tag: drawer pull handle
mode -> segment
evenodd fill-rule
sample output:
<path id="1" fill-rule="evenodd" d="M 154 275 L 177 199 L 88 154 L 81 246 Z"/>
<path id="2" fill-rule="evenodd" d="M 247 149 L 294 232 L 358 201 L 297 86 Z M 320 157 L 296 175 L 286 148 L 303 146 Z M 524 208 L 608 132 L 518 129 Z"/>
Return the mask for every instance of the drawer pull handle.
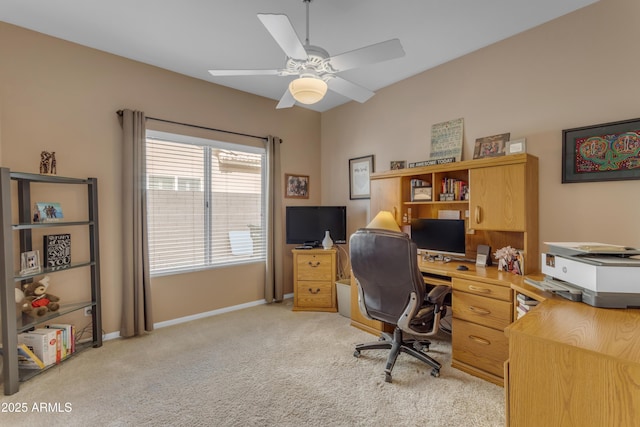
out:
<path id="1" fill-rule="evenodd" d="M 307 264 L 313 268 L 315 268 L 319 266 L 320 265 L 320 261 L 318 261 L 314 263 L 313 264 L 310 260 Z"/>
<path id="2" fill-rule="evenodd" d="M 320 292 L 320 288 L 316 288 L 315 292 L 312 288 L 309 288 L 308 291 L 312 294 L 318 294 Z"/>
<path id="3" fill-rule="evenodd" d="M 473 306 L 469 306 L 469 310 L 477 314 L 487 315 L 491 314 L 491 311 L 482 308 L 478 308 Z"/>
<path id="4" fill-rule="evenodd" d="M 486 288 L 478 287 L 473 285 L 469 285 L 468 288 L 470 290 L 474 292 L 487 294 L 492 292 L 491 291 L 491 290 Z"/>
<path id="5" fill-rule="evenodd" d="M 475 211 L 475 220 L 476 224 L 480 224 L 482 219 L 481 216 L 481 210 L 480 206 L 476 206 Z"/>
<path id="6" fill-rule="evenodd" d="M 472 340 L 480 344 L 486 345 L 490 345 L 491 343 L 489 340 L 472 335 L 467 336 Z"/>

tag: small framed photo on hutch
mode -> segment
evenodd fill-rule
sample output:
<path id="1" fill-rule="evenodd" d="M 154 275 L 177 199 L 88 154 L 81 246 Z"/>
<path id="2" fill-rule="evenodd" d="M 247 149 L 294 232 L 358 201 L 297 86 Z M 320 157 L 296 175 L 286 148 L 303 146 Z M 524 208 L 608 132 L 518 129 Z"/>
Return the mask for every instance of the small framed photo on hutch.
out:
<path id="1" fill-rule="evenodd" d="M 510 133 L 505 133 L 476 139 L 475 144 L 473 159 L 477 159 L 489 157 L 496 157 L 505 155 L 505 146 L 510 137 Z"/>
<path id="2" fill-rule="evenodd" d="M 21 267 L 20 274 L 23 275 L 38 273 L 41 271 L 40 259 L 40 255 L 38 250 L 33 251 L 29 251 L 21 253 Z"/>
<path id="3" fill-rule="evenodd" d="M 506 151 L 506 155 L 519 154 L 526 153 L 526 138 L 522 138 L 515 140 L 511 140 L 507 142 Z"/>
<path id="4" fill-rule="evenodd" d="M 285 198 L 290 198 L 309 199 L 309 176 L 303 175 L 285 174 Z"/>
<path id="5" fill-rule="evenodd" d="M 370 155 L 361 157 L 349 159 L 349 180 L 350 198 L 351 200 L 360 199 L 370 199 L 370 175 L 374 170 L 374 155 Z"/>
<path id="6" fill-rule="evenodd" d="M 562 183 L 568 183 L 640 179 L 640 118 L 563 130 L 562 173 Z"/>

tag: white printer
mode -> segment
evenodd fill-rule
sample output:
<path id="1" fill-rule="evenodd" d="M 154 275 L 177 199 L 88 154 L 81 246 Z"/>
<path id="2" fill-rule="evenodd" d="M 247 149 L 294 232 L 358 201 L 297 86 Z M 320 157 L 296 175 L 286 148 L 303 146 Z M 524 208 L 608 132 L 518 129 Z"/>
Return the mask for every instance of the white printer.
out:
<path id="1" fill-rule="evenodd" d="M 609 308 L 640 308 L 640 249 L 592 242 L 545 242 L 549 247 L 548 252 L 542 254 L 542 273 L 546 275 L 543 281 L 525 280 L 530 284 L 539 288 L 550 291 L 575 301 L 581 301 L 593 306 Z"/>

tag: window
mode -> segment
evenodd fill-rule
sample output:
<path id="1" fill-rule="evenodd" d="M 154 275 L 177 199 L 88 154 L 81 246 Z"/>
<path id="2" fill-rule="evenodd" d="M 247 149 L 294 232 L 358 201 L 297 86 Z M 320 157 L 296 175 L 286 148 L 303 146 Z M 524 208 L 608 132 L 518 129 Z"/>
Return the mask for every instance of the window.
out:
<path id="1" fill-rule="evenodd" d="M 265 205 L 265 174 L 266 150 L 262 148 L 154 131 L 147 131 L 146 150 L 147 182 L 147 207 L 150 268 L 152 275 L 195 270 L 238 263 L 264 261 L 266 252 Z"/>

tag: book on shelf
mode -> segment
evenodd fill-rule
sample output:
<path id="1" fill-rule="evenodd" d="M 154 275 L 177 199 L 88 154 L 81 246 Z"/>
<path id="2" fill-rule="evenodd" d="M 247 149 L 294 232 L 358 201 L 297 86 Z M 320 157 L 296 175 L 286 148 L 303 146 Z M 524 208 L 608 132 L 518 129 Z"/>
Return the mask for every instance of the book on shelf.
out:
<path id="1" fill-rule="evenodd" d="M 51 235 L 43 235 L 44 266 L 48 268 L 53 269 L 60 269 L 68 267 L 71 262 L 71 238 L 70 234 L 55 234 Z"/>
<path id="2" fill-rule="evenodd" d="M 46 366 L 52 365 L 60 361 L 57 341 L 59 332 L 61 331 L 42 328 L 29 332 L 18 334 L 18 343 L 27 345 L 33 352 L 44 364 Z"/>
<path id="3" fill-rule="evenodd" d="M 46 366 L 41 360 L 34 352 L 32 348 L 20 342 L 17 346 L 18 364 L 19 368 L 26 369 L 42 369 Z M 0 345 L 0 355 L 3 355 L 3 349 Z"/>
<path id="4" fill-rule="evenodd" d="M 523 294 L 517 294 L 516 300 L 517 298 L 518 303 L 520 303 L 527 306 L 534 306 L 539 304 L 539 301 L 533 298 L 527 296 Z"/>
<path id="5" fill-rule="evenodd" d="M 71 355 L 75 350 L 74 342 L 75 340 L 74 333 L 74 329 L 73 325 L 67 324 L 50 324 L 45 326 L 46 328 L 51 329 L 55 329 L 60 330 L 62 334 L 60 356 L 61 360 Z"/>

